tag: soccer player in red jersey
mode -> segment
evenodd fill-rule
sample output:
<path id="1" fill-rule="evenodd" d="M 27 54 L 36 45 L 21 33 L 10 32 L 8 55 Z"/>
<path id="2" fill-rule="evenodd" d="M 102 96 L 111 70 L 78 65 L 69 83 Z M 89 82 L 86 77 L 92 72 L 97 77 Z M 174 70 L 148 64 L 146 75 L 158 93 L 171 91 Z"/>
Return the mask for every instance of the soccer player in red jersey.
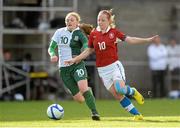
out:
<path id="1" fill-rule="evenodd" d="M 96 64 L 99 75 L 101 78 L 106 88 L 115 98 L 115 99 L 119 100 L 122 107 L 133 115 L 134 115 L 134 120 L 143 120 L 143 117 L 135 107 L 127 96 L 132 96 L 139 104 L 143 104 L 144 103 L 144 99 L 142 95 L 134 88 L 133 88 L 128 85 L 126 85 L 125 73 L 124 68 L 121 62 L 118 60 L 117 41 L 119 39 L 128 43 L 134 44 L 150 42 L 156 41 L 159 37 L 158 35 L 148 38 L 141 38 L 128 36 L 116 28 L 115 29 L 114 20 L 114 15 L 112 15 L 112 11 L 110 10 L 103 10 L 98 13 L 97 21 L 98 25 L 96 29 L 92 30 L 89 36 L 88 46 L 90 46 L 88 48 L 83 51 L 80 55 L 70 60 L 65 62 L 67 64 L 79 63 L 80 61 L 88 56 L 92 53 L 95 52 L 96 56 Z"/>

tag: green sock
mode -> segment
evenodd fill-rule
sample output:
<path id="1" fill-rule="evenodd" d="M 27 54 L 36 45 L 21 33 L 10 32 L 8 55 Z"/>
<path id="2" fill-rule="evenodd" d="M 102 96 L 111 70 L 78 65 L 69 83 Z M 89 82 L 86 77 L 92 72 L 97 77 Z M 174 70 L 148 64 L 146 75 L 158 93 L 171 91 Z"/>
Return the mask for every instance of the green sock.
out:
<path id="1" fill-rule="evenodd" d="M 87 91 L 86 91 L 83 95 L 85 99 L 85 101 L 87 105 L 92 112 L 97 112 L 95 103 L 95 99 L 90 90 L 89 90 Z"/>

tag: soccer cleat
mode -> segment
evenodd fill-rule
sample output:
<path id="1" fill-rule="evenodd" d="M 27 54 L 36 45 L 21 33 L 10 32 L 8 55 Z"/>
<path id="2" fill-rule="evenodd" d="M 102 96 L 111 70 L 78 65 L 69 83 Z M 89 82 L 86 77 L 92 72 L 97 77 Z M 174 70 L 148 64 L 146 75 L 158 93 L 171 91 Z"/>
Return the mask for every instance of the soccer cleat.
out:
<path id="1" fill-rule="evenodd" d="M 98 113 L 96 112 L 92 112 L 92 120 L 94 120 L 99 121 L 100 119 L 100 117 Z"/>
<path id="2" fill-rule="evenodd" d="M 132 89 L 135 91 L 133 96 L 135 100 L 136 100 L 138 104 L 144 104 L 144 97 L 134 88 Z"/>
<path id="3" fill-rule="evenodd" d="M 142 115 L 141 114 L 139 115 L 135 115 L 133 119 L 135 121 L 140 121 L 144 120 Z"/>

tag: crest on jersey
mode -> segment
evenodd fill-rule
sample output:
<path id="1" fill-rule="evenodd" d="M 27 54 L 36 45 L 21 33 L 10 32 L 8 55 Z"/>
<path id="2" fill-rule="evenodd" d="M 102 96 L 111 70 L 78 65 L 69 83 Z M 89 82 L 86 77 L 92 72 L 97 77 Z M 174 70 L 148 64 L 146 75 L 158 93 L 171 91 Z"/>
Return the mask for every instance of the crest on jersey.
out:
<path id="1" fill-rule="evenodd" d="M 110 32 L 109 34 L 109 38 L 112 39 L 115 37 L 114 33 Z"/>
<path id="2" fill-rule="evenodd" d="M 75 41 L 78 41 L 79 39 L 78 35 L 77 37 L 76 35 L 74 38 Z"/>

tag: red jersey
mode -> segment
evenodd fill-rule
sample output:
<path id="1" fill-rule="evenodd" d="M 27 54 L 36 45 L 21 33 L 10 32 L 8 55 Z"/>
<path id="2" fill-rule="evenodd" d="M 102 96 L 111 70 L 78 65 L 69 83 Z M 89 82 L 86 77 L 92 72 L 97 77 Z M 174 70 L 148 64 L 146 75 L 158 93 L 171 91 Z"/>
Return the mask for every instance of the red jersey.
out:
<path id="1" fill-rule="evenodd" d="M 106 66 L 113 63 L 114 62 L 118 60 L 118 52 L 117 43 L 115 43 L 117 38 L 121 39 L 123 41 L 125 40 L 126 36 L 123 32 L 120 31 L 115 28 L 108 28 L 106 33 L 103 33 L 97 29 L 93 31 L 92 31 L 89 37 L 88 46 L 95 49 L 96 57 L 96 65 L 97 67 L 101 67 Z"/>

